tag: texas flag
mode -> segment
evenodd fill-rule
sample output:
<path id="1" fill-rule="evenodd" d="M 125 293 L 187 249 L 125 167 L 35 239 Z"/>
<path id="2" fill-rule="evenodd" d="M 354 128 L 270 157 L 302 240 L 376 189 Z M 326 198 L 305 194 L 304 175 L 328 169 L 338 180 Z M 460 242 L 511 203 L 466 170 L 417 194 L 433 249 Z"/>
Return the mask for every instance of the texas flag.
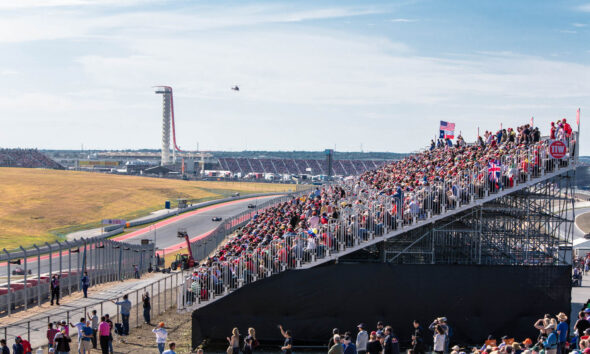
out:
<path id="1" fill-rule="evenodd" d="M 456 124 L 443 121 L 440 121 L 440 138 L 449 139 L 454 139 L 454 133 L 455 125 Z"/>

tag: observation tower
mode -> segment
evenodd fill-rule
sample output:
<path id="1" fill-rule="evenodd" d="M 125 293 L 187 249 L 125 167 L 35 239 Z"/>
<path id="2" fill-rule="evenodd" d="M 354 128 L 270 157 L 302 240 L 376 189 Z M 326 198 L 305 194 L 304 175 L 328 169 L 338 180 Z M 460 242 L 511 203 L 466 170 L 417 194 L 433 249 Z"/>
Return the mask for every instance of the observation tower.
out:
<path id="1" fill-rule="evenodd" d="M 163 101 L 162 118 L 162 135 L 161 158 L 161 164 L 162 166 L 171 164 L 176 162 L 176 151 L 181 151 L 176 143 L 175 128 L 173 94 L 172 86 L 155 86 L 155 94 L 162 94 Z M 172 124 L 173 150 L 172 162 L 170 156 L 170 127 Z"/>

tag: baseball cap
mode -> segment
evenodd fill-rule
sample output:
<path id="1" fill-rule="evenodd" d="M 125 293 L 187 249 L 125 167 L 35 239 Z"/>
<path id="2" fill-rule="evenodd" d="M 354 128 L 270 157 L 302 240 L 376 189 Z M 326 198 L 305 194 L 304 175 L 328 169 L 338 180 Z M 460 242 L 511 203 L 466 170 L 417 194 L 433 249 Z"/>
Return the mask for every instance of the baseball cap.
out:
<path id="1" fill-rule="evenodd" d="M 361 323 L 356 326 L 359 328 L 364 329 L 365 326 L 364 323 Z"/>

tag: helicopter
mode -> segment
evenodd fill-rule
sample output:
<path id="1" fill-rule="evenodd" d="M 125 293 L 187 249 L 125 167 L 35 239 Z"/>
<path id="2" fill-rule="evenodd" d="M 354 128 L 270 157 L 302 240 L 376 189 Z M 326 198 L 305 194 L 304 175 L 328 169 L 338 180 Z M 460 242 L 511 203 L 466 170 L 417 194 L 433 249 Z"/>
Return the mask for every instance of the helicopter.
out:
<path id="1" fill-rule="evenodd" d="M 230 88 L 235 91 L 239 91 L 240 89 L 238 85 L 236 85 Z"/>

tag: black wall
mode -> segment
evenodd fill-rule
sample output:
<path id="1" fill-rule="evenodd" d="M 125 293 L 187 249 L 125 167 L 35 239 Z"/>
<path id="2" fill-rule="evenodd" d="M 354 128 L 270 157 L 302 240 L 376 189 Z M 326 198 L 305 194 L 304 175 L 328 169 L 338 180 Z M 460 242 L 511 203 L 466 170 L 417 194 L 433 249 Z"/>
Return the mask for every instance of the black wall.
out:
<path id="1" fill-rule="evenodd" d="M 192 332 L 193 346 L 200 344 L 203 339 L 222 340 L 231 334 L 231 329 L 237 326 L 245 334 L 248 327 L 255 327 L 260 342 L 281 340 L 277 324 L 292 330 L 296 345 L 304 343 L 327 343 L 333 327 L 356 333 L 356 325 L 363 321 L 372 331 L 379 319 L 391 325 L 403 344 L 410 341 L 411 320 L 419 319 L 426 328 L 434 317 L 447 316 L 454 333 L 451 343 L 468 344 L 482 343 L 490 333 L 498 338 L 505 334 L 521 339 L 527 337 L 536 338 L 537 332 L 531 325 L 544 314 L 570 313 L 571 291 L 570 278 L 571 266 L 543 267 L 503 266 L 419 265 L 393 265 L 380 263 L 376 264 L 333 264 L 307 270 L 289 271 L 251 284 L 193 313 Z"/>

